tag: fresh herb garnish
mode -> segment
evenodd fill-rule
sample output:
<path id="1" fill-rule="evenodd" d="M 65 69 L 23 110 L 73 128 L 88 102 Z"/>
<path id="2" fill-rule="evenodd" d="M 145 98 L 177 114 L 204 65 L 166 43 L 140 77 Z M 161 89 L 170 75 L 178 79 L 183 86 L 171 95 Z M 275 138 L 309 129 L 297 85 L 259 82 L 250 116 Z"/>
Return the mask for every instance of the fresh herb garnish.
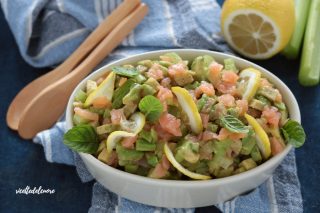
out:
<path id="1" fill-rule="evenodd" d="M 248 133 L 249 131 L 249 127 L 244 125 L 240 120 L 235 117 L 231 115 L 225 115 L 224 117 L 220 118 L 221 123 L 223 127 L 227 129 L 231 132 L 238 133 Z"/>
<path id="2" fill-rule="evenodd" d="M 123 105 L 122 100 L 124 96 L 128 93 L 129 93 L 131 87 L 135 82 L 134 80 L 130 79 L 128 79 L 123 85 L 114 91 L 112 106 L 113 108 L 117 109 L 121 107 Z"/>
<path id="3" fill-rule="evenodd" d="M 306 137 L 306 135 L 304 130 L 302 126 L 296 121 L 289 119 L 281 129 L 281 130 L 286 141 L 290 144 L 297 148 L 303 145 L 305 141 Z"/>
<path id="4" fill-rule="evenodd" d="M 147 119 L 148 120 L 152 122 L 157 120 L 160 116 L 163 111 L 163 106 L 159 100 L 155 97 L 151 95 L 148 95 L 141 99 L 141 100 L 139 103 L 139 108 L 142 113 L 144 113 Z"/>
<path id="5" fill-rule="evenodd" d="M 96 152 L 98 148 L 99 144 L 99 140 L 95 130 L 91 125 L 86 124 L 82 124 L 74 127 L 64 134 L 63 141 L 64 144 L 73 150 L 78 152 L 82 152 L 92 154 Z"/>
<path id="6" fill-rule="evenodd" d="M 132 67 L 125 67 L 119 66 L 115 66 L 111 68 L 113 72 L 117 74 L 117 75 L 129 77 L 133 77 L 139 74 L 138 70 L 136 68 Z"/>

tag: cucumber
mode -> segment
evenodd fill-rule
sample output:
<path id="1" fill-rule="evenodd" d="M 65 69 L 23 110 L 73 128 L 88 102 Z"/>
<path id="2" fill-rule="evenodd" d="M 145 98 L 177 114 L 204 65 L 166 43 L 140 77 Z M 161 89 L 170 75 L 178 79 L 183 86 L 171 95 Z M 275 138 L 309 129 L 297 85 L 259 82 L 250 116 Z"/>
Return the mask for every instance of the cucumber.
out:
<path id="1" fill-rule="evenodd" d="M 299 75 L 299 81 L 301 85 L 306 86 L 314 86 L 319 83 L 320 75 L 320 65 L 319 61 L 320 57 L 320 6 L 320 0 L 312 0 L 310 7 L 309 15 L 307 23 L 304 41 L 300 66 Z"/>

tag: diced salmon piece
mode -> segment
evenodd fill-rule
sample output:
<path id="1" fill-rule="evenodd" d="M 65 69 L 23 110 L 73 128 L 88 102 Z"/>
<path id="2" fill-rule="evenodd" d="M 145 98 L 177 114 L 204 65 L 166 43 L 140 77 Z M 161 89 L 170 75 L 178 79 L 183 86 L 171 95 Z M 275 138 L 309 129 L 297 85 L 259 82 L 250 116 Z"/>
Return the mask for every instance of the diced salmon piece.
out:
<path id="1" fill-rule="evenodd" d="M 271 88 L 274 86 L 265 78 L 261 78 L 260 85 L 260 87 L 266 87 Z"/>
<path id="2" fill-rule="evenodd" d="M 247 135 L 243 133 L 235 133 L 231 132 L 224 128 L 221 128 L 220 132 L 219 130 L 218 140 L 223 140 L 227 138 L 228 138 L 232 140 L 238 140 L 245 137 Z"/>
<path id="3" fill-rule="evenodd" d="M 168 170 L 169 169 L 171 164 L 170 163 L 166 156 L 164 155 L 162 155 L 161 163 L 163 168 L 166 170 Z"/>
<path id="4" fill-rule="evenodd" d="M 271 137 L 270 140 L 271 147 L 271 151 L 273 156 L 283 151 L 285 147 L 282 144 L 276 137 Z"/>
<path id="5" fill-rule="evenodd" d="M 213 62 L 209 65 L 208 70 L 208 78 L 211 83 L 215 86 L 219 84 L 221 80 L 221 79 L 220 75 L 223 68 L 223 65 L 216 63 L 218 62 Z"/>
<path id="6" fill-rule="evenodd" d="M 157 133 L 158 136 L 160 140 L 167 141 L 168 141 L 173 137 L 174 137 L 173 135 L 163 129 L 160 124 L 159 125 L 155 125 L 154 128 L 154 129 Z"/>
<path id="7" fill-rule="evenodd" d="M 282 102 L 282 96 L 279 91 L 278 89 L 274 89 L 277 91 L 277 95 L 275 99 L 276 102 Z"/>
<path id="8" fill-rule="evenodd" d="M 201 118 L 202 122 L 204 128 L 207 128 L 209 120 L 209 116 L 210 118 L 209 114 L 204 113 L 200 113 Z"/>
<path id="9" fill-rule="evenodd" d="M 122 140 L 121 143 L 122 146 L 129 149 L 134 149 L 134 144 L 136 141 L 138 137 L 139 136 L 134 136 L 132 137 L 127 137 Z"/>
<path id="10" fill-rule="evenodd" d="M 204 141 L 208 141 L 214 139 L 218 139 L 218 135 L 217 134 L 210 131 L 204 131 L 202 134 L 201 140 Z"/>
<path id="11" fill-rule="evenodd" d="M 92 105 L 93 103 L 93 107 L 101 109 L 101 108 L 105 108 L 113 106 L 112 105 L 111 101 L 106 98 L 105 96 L 100 96 L 102 97 L 99 97 L 93 100 Z"/>
<path id="12" fill-rule="evenodd" d="M 159 119 L 159 122 L 162 128 L 163 129 L 169 133 L 175 136 L 182 136 L 182 135 L 180 127 L 181 123 L 180 119 L 178 119 L 174 116 L 170 114 L 165 112 L 166 113 L 163 113 Z"/>
<path id="13" fill-rule="evenodd" d="M 164 78 L 163 71 L 160 69 L 158 64 L 153 64 L 151 68 L 147 71 L 149 72 L 146 72 L 146 74 L 150 79 L 151 77 L 157 80 L 160 80 Z"/>
<path id="14" fill-rule="evenodd" d="M 228 83 L 226 82 L 222 82 L 220 83 L 216 86 L 217 90 L 224 94 L 228 94 L 235 95 L 237 94 L 236 85 L 234 84 Z"/>
<path id="15" fill-rule="evenodd" d="M 174 98 L 172 91 L 167 88 L 163 87 L 164 86 L 159 86 L 158 88 L 159 90 L 157 96 L 157 97 L 160 101 L 162 104 L 164 108 L 164 111 L 167 111 L 167 101 L 169 100 L 173 100 L 173 96 Z"/>
<path id="16" fill-rule="evenodd" d="M 240 115 L 244 115 L 248 110 L 248 101 L 246 100 L 237 100 L 236 102 L 236 106 L 238 107 L 240 111 Z"/>
<path id="17" fill-rule="evenodd" d="M 193 80 L 194 80 L 192 75 L 188 70 L 184 63 L 179 63 L 177 64 L 171 65 L 168 69 L 169 76 L 174 79 L 175 82 L 180 86 L 186 85 L 187 84 L 193 82 Z"/>
<path id="18" fill-rule="evenodd" d="M 153 178 L 157 178 L 157 179 L 165 177 L 167 173 L 167 171 L 163 166 L 161 163 L 158 163 L 149 175 L 149 177 Z"/>
<path id="19" fill-rule="evenodd" d="M 205 94 L 209 96 L 213 96 L 215 95 L 215 91 L 213 85 L 210 83 L 203 81 L 202 81 L 200 86 L 199 87 L 195 89 L 195 95 L 198 99 L 202 94 Z"/>
<path id="20" fill-rule="evenodd" d="M 221 117 L 222 116 L 226 114 L 227 113 L 226 111 L 226 107 L 223 105 L 225 104 L 219 103 L 215 105 L 214 110 L 212 113 L 209 113 L 212 115 L 212 119 L 214 120 L 216 119 L 220 119 Z"/>
<path id="21" fill-rule="evenodd" d="M 112 124 L 117 125 L 119 125 L 121 120 L 122 119 L 126 119 L 124 114 L 123 109 L 112 109 L 110 113 L 111 117 L 111 120 Z"/>
<path id="22" fill-rule="evenodd" d="M 226 82 L 227 83 L 236 84 L 236 83 L 239 78 L 239 77 L 235 72 L 231 71 L 224 71 L 222 74 L 222 81 Z"/>
<path id="23" fill-rule="evenodd" d="M 218 97 L 219 104 L 220 103 L 222 103 L 224 106 L 229 107 L 233 107 L 235 104 L 235 99 L 232 95 L 228 94 L 225 94 Z"/>
<path id="24" fill-rule="evenodd" d="M 99 119 L 99 115 L 96 113 L 91 112 L 85 109 L 82 109 L 78 107 L 75 107 L 74 110 L 75 114 L 81 117 L 81 118 L 93 121 L 98 121 Z"/>
<path id="25" fill-rule="evenodd" d="M 267 123 L 268 123 L 273 126 L 276 127 L 279 125 L 279 121 L 281 117 L 281 114 L 276 107 L 264 107 L 262 114 L 262 118 L 266 119 Z"/>

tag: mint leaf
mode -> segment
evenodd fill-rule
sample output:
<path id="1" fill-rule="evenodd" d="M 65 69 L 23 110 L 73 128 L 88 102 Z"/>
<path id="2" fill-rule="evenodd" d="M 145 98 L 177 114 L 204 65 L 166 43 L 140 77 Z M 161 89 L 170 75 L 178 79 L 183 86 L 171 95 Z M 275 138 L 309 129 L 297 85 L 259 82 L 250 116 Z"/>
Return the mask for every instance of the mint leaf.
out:
<path id="1" fill-rule="evenodd" d="M 113 98 L 112 107 L 116 109 L 120 108 L 123 104 L 122 100 L 124 96 L 128 93 L 129 93 L 131 87 L 135 82 L 134 80 L 130 79 L 128 79 L 121 87 L 117 88 L 114 92 Z"/>
<path id="2" fill-rule="evenodd" d="M 95 130 L 93 126 L 86 124 L 82 124 L 84 125 L 79 125 L 74 127 L 65 133 L 63 139 L 63 143 L 71 149 L 78 152 L 82 152 L 91 154 L 96 152 L 98 148 L 99 144 L 98 136 L 97 135 Z"/>
<path id="3" fill-rule="evenodd" d="M 235 117 L 231 115 L 226 115 L 220 119 L 222 126 L 227 129 L 231 132 L 238 133 L 248 133 L 249 131 L 249 130 L 248 126 L 245 126 L 240 120 Z"/>
<path id="4" fill-rule="evenodd" d="M 306 135 L 304 130 L 302 126 L 296 121 L 289 119 L 281 129 L 281 130 L 286 141 L 290 144 L 297 148 L 302 146 L 304 143 L 306 139 Z"/>
<path id="5" fill-rule="evenodd" d="M 141 100 L 139 103 L 139 108 L 142 113 L 144 113 L 147 119 L 148 120 L 152 122 L 157 120 L 160 116 L 163 111 L 163 106 L 161 102 L 158 99 L 151 95 L 148 95 L 141 99 Z"/>
<path id="6" fill-rule="evenodd" d="M 115 66 L 111 68 L 113 72 L 121 76 L 132 77 L 133 77 L 139 74 L 138 70 L 137 69 L 132 67 L 132 68 L 127 67 Z"/>

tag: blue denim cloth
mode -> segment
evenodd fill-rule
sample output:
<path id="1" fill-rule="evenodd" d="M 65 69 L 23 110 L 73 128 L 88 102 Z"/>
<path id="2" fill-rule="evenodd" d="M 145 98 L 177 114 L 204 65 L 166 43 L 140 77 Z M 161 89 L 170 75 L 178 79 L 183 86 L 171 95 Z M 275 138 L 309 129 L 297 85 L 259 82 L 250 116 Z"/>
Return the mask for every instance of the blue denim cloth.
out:
<path id="1" fill-rule="evenodd" d="M 90 1 L 80 0 L 76 1 L 66 0 L 1 0 L 1 6 L 19 47 L 20 53 L 27 62 L 36 67 L 54 66 L 65 59 L 105 17 L 119 4 L 122 0 L 98 0 Z M 220 8 L 215 0 L 165 0 L 161 1 L 151 0 L 145 0 L 150 9 L 148 16 L 142 22 L 123 42 L 117 49 L 110 54 L 100 66 L 114 60 L 134 54 L 153 50 L 169 48 L 190 48 L 209 49 L 224 52 L 230 52 L 227 46 L 219 35 Z M 253 191 L 247 194 L 239 196 L 229 201 L 216 205 L 222 212 L 303 212 L 302 201 L 299 181 L 297 175 L 294 151 L 291 151 L 271 178 Z M 85 167 L 79 156 L 62 144 L 62 137 L 65 131 L 64 117 L 53 127 L 40 133 L 34 138 L 34 142 L 41 144 L 44 148 L 46 159 L 50 162 L 62 163 L 76 166 L 79 176 L 84 183 L 93 179 Z M 158 208 L 137 203 L 118 196 L 104 188 L 100 183 L 94 183 L 92 195 L 92 205 L 88 212 L 111 212 L 115 211 L 122 212 L 193 212 L 195 209 L 178 209 Z"/>

